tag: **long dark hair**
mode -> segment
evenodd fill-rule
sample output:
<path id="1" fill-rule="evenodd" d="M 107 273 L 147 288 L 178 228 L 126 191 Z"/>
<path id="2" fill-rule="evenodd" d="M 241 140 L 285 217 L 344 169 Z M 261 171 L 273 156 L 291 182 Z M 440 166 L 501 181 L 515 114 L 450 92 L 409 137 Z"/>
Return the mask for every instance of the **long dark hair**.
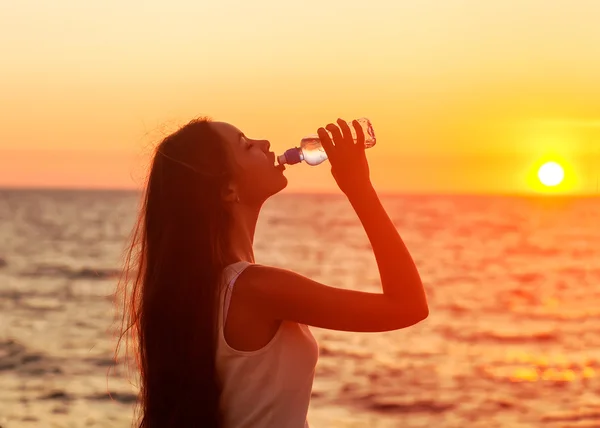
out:
<path id="1" fill-rule="evenodd" d="M 222 200 L 228 185 L 235 176 L 235 167 L 230 146 L 210 127 L 210 118 L 199 118 L 192 121 L 164 139 L 155 150 L 142 201 L 139 217 L 131 238 L 131 244 L 125 256 L 125 266 L 117 291 L 117 303 L 122 312 L 120 335 L 115 354 L 118 358 L 120 340 L 126 338 L 126 349 L 133 349 L 140 385 L 138 416 L 134 422 L 139 428 L 190 427 L 219 427 L 219 389 L 215 366 L 218 298 L 221 273 L 226 264 L 230 246 L 229 235 L 232 219 L 228 204 Z"/>

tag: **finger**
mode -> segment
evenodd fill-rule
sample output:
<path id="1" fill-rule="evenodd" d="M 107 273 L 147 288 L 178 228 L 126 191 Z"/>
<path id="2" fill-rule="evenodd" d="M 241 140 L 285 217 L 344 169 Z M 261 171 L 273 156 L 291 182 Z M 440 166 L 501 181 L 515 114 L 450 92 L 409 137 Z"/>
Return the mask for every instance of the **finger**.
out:
<path id="1" fill-rule="evenodd" d="M 326 126 L 326 129 L 333 135 L 333 139 L 335 144 L 337 148 L 341 148 L 345 146 L 344 138 L 343 137 L 340 130 L 335 124 L 331 123 Z"/>
<path id="2" fill-rule="evenodd" d="M 352 123 L 356 132 L 357 140 L 356 145 L 357 150 L 361 150 L 364 151 L 365 149 L 365 137 L 363 128 L 357 120 L 353 120 L 353 122 Z"/>
<path id="3" fill-rule="evenodd" d="M 320 141 L 330 161 L 332 157 L 335 157 L 335 149 L 333 144 L 329 136 L 329 135 L 325 129 L 321 127 L 317 131 Z"/>
<path id="4" fill-rule="evenodd" d="M 354 139 L 351 131 L 349 126 L 347 122 L 341 119 L 338 119 L 337 122 L 342 131 L 344 140 L 347 144 L 351 144 L 354 145 Z"/>

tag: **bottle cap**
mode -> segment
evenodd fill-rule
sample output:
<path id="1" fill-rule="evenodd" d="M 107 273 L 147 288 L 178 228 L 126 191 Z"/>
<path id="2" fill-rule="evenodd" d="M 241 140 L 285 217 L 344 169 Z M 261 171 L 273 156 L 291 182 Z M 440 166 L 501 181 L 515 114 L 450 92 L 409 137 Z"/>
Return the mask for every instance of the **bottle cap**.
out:
<path id="1" fill-rule="evenodd" d="M 286 152 L 282 155 L 280 156 L 285 159 L 285 163 L 287 163 L 291 165 L 301 162 L 302 159 L 300 155 L 300 151 L 299 148 L 293 148 L 286 150 Z"/>

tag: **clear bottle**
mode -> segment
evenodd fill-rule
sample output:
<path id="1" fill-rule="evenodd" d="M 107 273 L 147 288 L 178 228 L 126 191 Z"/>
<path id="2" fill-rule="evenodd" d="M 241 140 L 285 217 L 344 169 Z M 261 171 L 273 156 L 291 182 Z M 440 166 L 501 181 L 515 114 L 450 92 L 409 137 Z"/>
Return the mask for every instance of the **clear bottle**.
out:
<path id="1" fill-rule="evenodd" d="M 295 147 L 287 150 L 281 155 L 277 157 L 279 165 L 287 164 L 292 165 L 303 161 L 312 166 L 318 165 L 327 159 L 327 155 L 317 134 L 314 134 L 303 137 L 299 147 Z M 373 147 L 376 143 L 376 139 L 373 127 L 368 118 L 361 118 L 357 120 L 362 127 L 365 138 L 365 148 Z M 357 140 L 356 132 L 352 122 L 348 122 L 355 144 Z M 333 140 L 331 132 L 327 131 L 330 137 Z"/>

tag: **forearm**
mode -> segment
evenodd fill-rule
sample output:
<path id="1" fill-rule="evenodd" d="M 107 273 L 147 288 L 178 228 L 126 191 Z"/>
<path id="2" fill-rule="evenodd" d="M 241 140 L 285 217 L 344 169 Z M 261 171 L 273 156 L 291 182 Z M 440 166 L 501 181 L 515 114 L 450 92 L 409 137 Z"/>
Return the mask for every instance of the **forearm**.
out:
<path id="1" fill-rule="evenodd" d="M 372 246 L 379 270 L 384 294 L 409 304 L 413 303 L 427 307 L 426 299 L 420 276 L 412 257 L 391 220 L 383 207 L 379 198 L 371 185 L 361 191 L 349 197 L 350 202 L 355 210 L 364 228 Z"/>

